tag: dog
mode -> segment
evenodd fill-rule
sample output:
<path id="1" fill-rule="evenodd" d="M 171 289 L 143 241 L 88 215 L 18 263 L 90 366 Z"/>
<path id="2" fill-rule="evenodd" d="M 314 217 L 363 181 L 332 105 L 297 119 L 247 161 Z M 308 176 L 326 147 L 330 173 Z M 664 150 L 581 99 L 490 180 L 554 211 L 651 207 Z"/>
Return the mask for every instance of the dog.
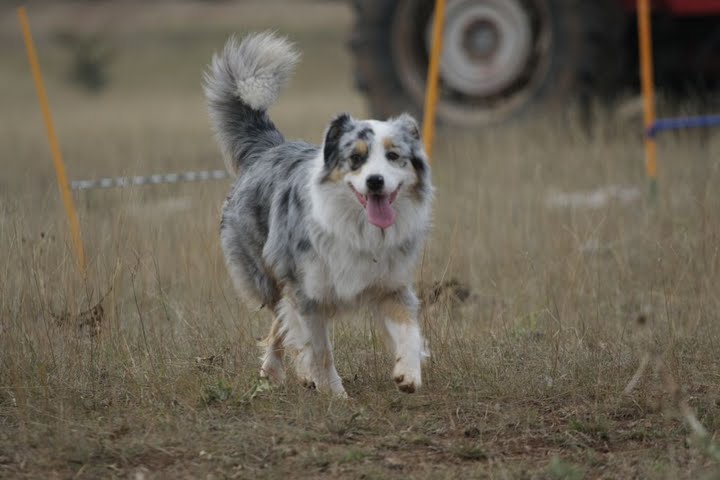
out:
<path id="1" fill-rule="evenodd" d="M 328 327 L 334 314 L 367 306 L 377 320 L 396 361 L 392 374 L 399 391 L 412 393 L 422 386 L 421 365 L 426 351 L 418 320 L 419 301 L 412 287 L 416 264 L 430 226 L 433 191 L 430 168 L 416 122 L 408 113 L 384 121 L 355 119 L 345 112 L 336 116 L 328 125 L 321 145 L 285 140 L 268 116 L 267 109 L 272 105 L 300 58 L 292 43 L 274 33 L 252 33 L 241 40 L 231 37 L 221 52 L 214 55 L 203 81 L 211 122 L 229 172 L 236 177 L 221 212 L 220 241 L 230 276 L 241 297 L 271 310 L 274 316 L 262 360 L 261 375 L 279 383 L 285 380 L 284 358 L 286 350 L 294 353 L 297 376 L 304 384 L 340 396 L 347 396 L 335 366 Z"/>

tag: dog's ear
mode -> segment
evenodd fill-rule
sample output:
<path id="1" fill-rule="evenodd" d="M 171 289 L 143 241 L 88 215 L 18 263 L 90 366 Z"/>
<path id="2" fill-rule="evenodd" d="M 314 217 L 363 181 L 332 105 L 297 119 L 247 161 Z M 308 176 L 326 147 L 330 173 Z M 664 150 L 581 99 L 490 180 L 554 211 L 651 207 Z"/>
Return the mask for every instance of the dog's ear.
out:
<path id="1" fill-rule="evenodd" d="M 413 166 L 418 174 L 424 176 L 427 170 L 428 164 L 428 159 L 421 141 L 420 133 L 418 124 L 412 116 L 406 113 L 404 113 L 394 119 L 394 123 L 400 128 L 400 130 L 408 135 L 416 142 L 413 148 L 411 162 Z"/>
<path id="2" fill-rule="evenodd" d="M 326 132 L 323 149 L 324 159 L 326 165 L 330 164 L 337 161 L 337 153 L 339 150 L 339 142 L 344 133 L 348 131 L 350 126 L 352 123 L 352 118 L 348 113 L 343 113 L 336 116 L 331 122 Z"/>
<path id="3" fill-rule="evenodd" d="M 409 114 L 403 113 L 394 120 L 394 123 L 399 126 L 401 130 L 411 136 L 415 140 L 420 140 L 420 133 L 418 124 L 416 120 Z"/>

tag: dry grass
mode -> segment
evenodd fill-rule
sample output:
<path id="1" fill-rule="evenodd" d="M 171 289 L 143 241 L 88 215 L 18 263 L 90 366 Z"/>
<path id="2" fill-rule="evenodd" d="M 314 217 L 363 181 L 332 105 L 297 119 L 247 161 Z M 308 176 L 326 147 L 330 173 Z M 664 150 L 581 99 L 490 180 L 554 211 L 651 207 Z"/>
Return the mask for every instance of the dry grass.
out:
<path id="1" fill-rule="evenodd" d="M 410 397 L 396 392 L 389 377 L 390 365 L 363 313 L 337 322 L 334 333 L 339 370 L 354 401 L 347 403 L 327 398 L 292 383 L 276 389 L 258 381 L 255 339 L 266 333 L 269 317 L 240 305 L 232 291 L 217 243 L 217 212 L 228 187 L 224 182 L 117 191 L 92 191 L 77 196 L 90 263 L 87 279 L 75 270 L 37 108 L 22 53 L 8 44 L 3 51 L 3 113 L 0 121 L 3 173 L 0 177 L 0 476 L 17 478 L 338 477 L 389 478 L 695 478 L 720 474 L 716 436 L 720 428 L 720 223 L 719 212 L 720 136 L 688 136 L 662 141 L 660 195 L 656 204 L 613 202 L 596 210 L 545 207 L 546 192 L 581 190 L 608 184 L 643 184 L 641 147 L 633 123 L 619 128 L 608 120 L 593 141 L 568 128 L 553 128 L 546 119 L 511 131 L 480 133 L 473 138 L 441 137 L 435 160 L 437 195 L 435 227 L 418 275 L 425 302 L 422 321 L 432 349 L 424 390 Z M 112 39 L 122 45 L 109 92 L 92 98 L 63 83 L 62 53 L 41 40 L 51 100 L 72 178 L 220 167 L 221 162 L 210 134 L 199 86 L 200 68 L 230 28 L 215 31 L 199 29 L 184 46 L 120 28 Z M 273 114 L 288 135 L 318 139 L 328 117 L 340 109 L 362 115 L 360 99 L 350 90 L 349 62 L 343 44 L 348 14 L 335 6 L 331 26 L 304 31 L 287 19 L 307 56 L 299 74 Z M 239 28 L 262 26 L 262 10 L 255 24 L 246 10 Z M 622 393 L 643 362 L 647 364 L 630 393 Z M 693 414 L 708 434 L 701 439 L 692 429 Z"/>

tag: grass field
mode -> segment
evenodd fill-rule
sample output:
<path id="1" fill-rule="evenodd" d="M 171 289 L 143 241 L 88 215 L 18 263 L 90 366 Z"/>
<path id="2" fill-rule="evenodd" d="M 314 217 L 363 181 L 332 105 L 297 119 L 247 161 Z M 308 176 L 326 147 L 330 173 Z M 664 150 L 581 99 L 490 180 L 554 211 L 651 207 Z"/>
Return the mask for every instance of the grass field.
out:
<path id="1" fill-rule="evenodd" d="M 417 275 L 424 306 L 421 321 L 433 354 L 426 365 L 424 389 L 413 395 L 398 394 L 390 377 L 390 363 L 363 312 L 337 321 L 333 333 L 338 369 L 353 400 L 346 402 L 323 396 L 293 383 L 273 388 L 259 381 L 256 339 L 268 331 L 269 314 L 241 305 L 232 289 L 218 245 L 218 215 L 228 182 L 83 192 L 76 195 L 89 262 L 86 279 L 76 271 L 40 116 L 12 9 L 1 16 L 0 213 L 0 478 L 276 478 L 720 478 L 720 194 L 720 135 L 669 136 L 661 142 L 658 202 L 646 201 L 638 124 L 611 119 L 600 120 L 593 138 L 545 119 L 499 131 L 484 131 L 460 138 L 440 133 L 432 172 L 437 189 L 434 228 Z M 223 168 L 210 130 L 200 87 L 201 70 L 229 32 L 271 27 L 290 34 L 306 55 L 297 75 L 271 114 L 287 136 L 320 141 L 325 122 L 338 110 L 364 116 L 362 99 L 354 92 L 345 42 L 351 18 L 343 4 L 242 2 L 243 6 L 154 8 L 112 13 L 78 4 L 74 9 L 49 6 L 29 9 L 70 178 Z M 116 51 L 107 92 L 86 94 L 67 82 L 68 53 L 52 42 L 53 34 L 73 26 L 101 30 Z M 605 185 L 640 186 L 644 195 L 632 201 L 615 200 L 595 207 L 547 205 L 548 194 L 596 189 Z"/>

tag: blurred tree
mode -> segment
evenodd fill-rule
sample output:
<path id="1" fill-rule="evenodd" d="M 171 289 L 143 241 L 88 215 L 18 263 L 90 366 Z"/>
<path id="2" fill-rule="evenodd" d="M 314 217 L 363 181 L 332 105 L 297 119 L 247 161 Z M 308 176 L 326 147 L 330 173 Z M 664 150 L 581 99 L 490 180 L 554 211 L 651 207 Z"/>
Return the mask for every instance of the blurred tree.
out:
<path id="1" fill-rule="evenodd" d="M 98 93 L 104 89 L 109 82 L 109 75 L 108 70 L 115 53 L 113 49 L 97 33 L 89 34 L 82 34 L 74 32 L 64 31 L 56 33 L 55 38 L 58 43 L 68 49 L 71 55 L 71 64 L 69 70 L 69 78 L 71 82 L 88 91 Z"/>

